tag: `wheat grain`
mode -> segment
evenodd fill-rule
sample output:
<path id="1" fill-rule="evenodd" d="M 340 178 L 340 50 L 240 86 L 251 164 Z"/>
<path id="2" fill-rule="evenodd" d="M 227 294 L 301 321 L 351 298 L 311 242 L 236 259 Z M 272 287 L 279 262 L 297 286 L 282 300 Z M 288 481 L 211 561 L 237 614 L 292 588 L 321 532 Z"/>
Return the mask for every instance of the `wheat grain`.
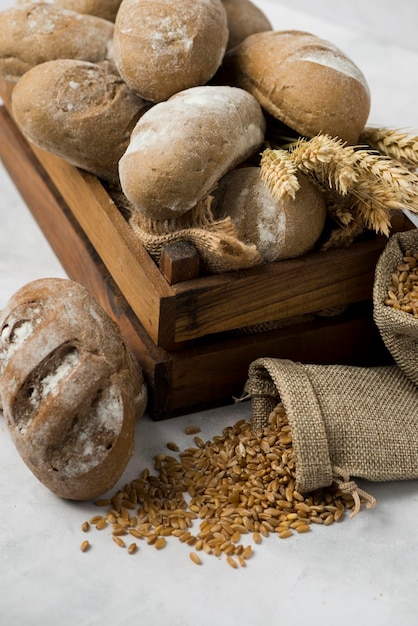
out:
<path id="1" fill-rule="evenodd" d="M 242 420 L 224 430 L 222 434 L 206 442 L 197 437 L 194 441 L 195 446 L 179 451 L 178 458 L 167 454 L 157 454 L 154 458 L 156 475 L 145 469 L 139 477 L 116 492 L 110 500 L 110 508 L 106 517 L 96 516 L 89 521 L 96 526 L 103 518 L 110 526 L 113 540 L 121 547 L 126 546 L 121 537 L 128 534 L 161 549 L 170 536 L 177 538 L 180 542 L 211 555 L 236 560 L 239 555 L 245 560 L 252 555 L 252 546 L 242 547 L 242 536 L 248 535 L 253 546 L 259 544 L 273 535 L 281 538 L 290 537 L 293 532 L 308 532 L 311 523 L 328 524 L 330 519 L 341 519 L 346 508 L 352 507 L 352 499 L 341 494 L 337 487 L 305 496 L 296 491 L 296 466 L 290 427 L 283 406 L 279 404 L 269 417 L 269 426 L 254 431 L 252 423 Z M 132 516 L 133 502 L 137 511 Z"/>
<path id="2" fill-rule="evenodd" d="M 202 562 L 200 558 L 196 552 L 191 552 L 190 551 L 189 556 L 193 563 L 194 563 L 201 566 Z"/>

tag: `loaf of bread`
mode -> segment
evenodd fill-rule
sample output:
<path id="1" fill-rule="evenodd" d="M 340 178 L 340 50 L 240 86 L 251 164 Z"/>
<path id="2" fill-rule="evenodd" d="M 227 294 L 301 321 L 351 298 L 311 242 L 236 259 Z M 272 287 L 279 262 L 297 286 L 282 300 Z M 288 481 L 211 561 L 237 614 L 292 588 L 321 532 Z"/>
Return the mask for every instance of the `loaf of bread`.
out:
<path id="1" fill-rule="evenodd" d="M 220 219 L 230 217 L 236 229 L 238 238 L 245 243 L 255 245 L 264 261 L 269 262 L 297 257 L 311 250 L 323 232 L 326 216 L 326 206 L 324 196 L 310 180 L 307 176 L 301 173 L 297 174 L 299 186 L 294 199 L 287 197 L 276 200 L 260 176 L 260 167 L 241 167 L 233 170 L 224 176 L 213 193 L 214 197 L 213 209 L 215 217 Z"/>
<path id="2" fill-rule="evenodd" d="M 271 22 L 261 9 L 249 0 L 221 0 L 226 11 L 227 17 L 227 25 L 229 33 L 227 48 L 228 51 L 243 41 L 247 37 L 252 34 L 273 29 Z"/>
<path id="3" fill-rule="evenodd" d="M 13 7 L 0 12 L 0 78 L 12 82 L 16 81 L 31 68 L 46 61 L 57 59 L 76 59 L 105 64 L 111 70 L 116 71 L 114 67 L 112 43 L 114 26 L 111 22 L 92 15 L 85 15 L 50 4 L 36 4 Z"/>
<path id="4" fill-rule="evenodd" d="M 227 54 L 224 63 L 224 76 L 230 84 L 246 89 L 255 96 L 265 110 L 301 135 L 309 138 L 321 132 L 339 138 L 351 144 L 356 144 L 365 125 L 370 111 L 370 93 L 365 77 L 358 67 L 342 52 L 331 43 L 306 32 L 296 31 L 268 31 L 251 35 Z"/>
<path id="5" fill-rule="evenodd" d="M 119 164 L 120 181 L 123 192 L 134 207 L 150 218 L 158 220 L 173 219 L 193 208 L 199 201 L 205 198 L 224 174 L 251 155 L 262 143 L 265 130 L 265 120 L 260 106 L 252 95 L 241 89 L 225 86 L 203 86 L 188 89 L 173 96 L 168 101 L 156 104 L 144 114 L 137 124 L 132 134 L 130 143 Z"/>
<path id="6" fill-rule="evenodd" d="M 5 419 L 18 452 L 33 474 L 49 489 L 63 498 L 81 500 L 94 498 L 113 487 L 122 474 L 133 453 L 135 423 L 145 410 L 147 392 L 141 369 L 126 347 L 118 327 L 85 288 L 71 280 L 50 278 L 37 280 L 27 284 L 14 294 L 0 315 L 0 392 Z"/>
<path id="7" fill-rule="evenodd" d="M 121 0 L 19 0 L 16 4 L 33 4 L 37 2 L 43 3 L 47 1 L 52 4 L 80 13 L 94 15 L 101 18 L 114 22 Z"/>
<path id="8" fill-rule="evenodd" d="M 133 91 L 145 99 L 155 102 L 160 102 L 166 100 L 175 93 L 190 87 L 206 84 L 220 66 L 226 49 L 228 34 L 226 14 L 221 0 L 158 0 L 122 0 L 115 22 L 114 41 L 114 55 L 117 68 L 123 78 Z"/>
<path id="9" fill-rule="evenodd" d="M 118 161 L 128 146 L 131 132 L 141 116 L 151 105 L 133 94 L 120 77 L 111 74 L 98 65 L 81 61 L 60 59 L 37 65 L 24 74 L 15 86 L 12 96 L 12 107 L 15 120 L 25 137 L 38 146 L 63 158 L 72 164 L 109 181 L 118 182 Z"/>

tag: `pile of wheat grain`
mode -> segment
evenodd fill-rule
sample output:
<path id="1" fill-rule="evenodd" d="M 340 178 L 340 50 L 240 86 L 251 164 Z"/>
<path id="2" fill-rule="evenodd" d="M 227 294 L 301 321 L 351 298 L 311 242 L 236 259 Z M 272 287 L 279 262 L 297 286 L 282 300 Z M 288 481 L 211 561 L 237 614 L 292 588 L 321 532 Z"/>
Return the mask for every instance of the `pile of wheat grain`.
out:
<path id="1" fill-rule="evenodd" d="M 315 523 L 327 526 L 343 519 L 345 511 L 352 508 L 354 503 L 351 495 L 341 493 L 337 487 L 330 487 L 305 496 L 295 491 L 295 461 L 290 427 L 282 403 L 270 415 L 268 427 L 254 431 L 250 422 L 242 420 L 224 429 L 221 435 L 205 442 L 194 432 L 193 445 L 181 451 L 173 441 L 166 444 L 171 453 L 158 454 L 155 458 L 155 473 L 146 468 L 139 476 L 108 499 L 95 501 L 97 506 L 106 508 L 106 512 L 93 517 L 82 525 L 82 531 L 109 529 L 114 542 L 131 554 L 137 552 L 141 543 L 161 549 L 175 538 L 190 547 L 189 555 L 193 563 L 201 564 L 208 555 L 222 557 L 233 568 L 244 566 L 253 553 L 254 547 L 268 538 L 284 539 L 295 533 L 307 533 Z M 80 546 L 86 552 L 91 544 L 86 540 Z"/>
<path id="2" fill-rule="evenodd" d="M 388 296 L 384 304 L 412 315 L 418 319 L 418 254 L 410 251 L 406 251 L 403 257 L 402 262 L 397 265 L 392 274 L 391 280 L 391 284 L 388 290 Z"/>

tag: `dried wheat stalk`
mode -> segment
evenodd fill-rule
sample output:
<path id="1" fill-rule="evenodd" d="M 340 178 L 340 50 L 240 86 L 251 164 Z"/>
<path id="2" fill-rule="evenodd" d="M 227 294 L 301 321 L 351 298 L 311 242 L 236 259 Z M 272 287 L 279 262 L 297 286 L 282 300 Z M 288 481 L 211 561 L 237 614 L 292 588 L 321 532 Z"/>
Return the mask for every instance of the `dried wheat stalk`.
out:
<path id="1" fill-rule="evenodd" d="M 390 217 L 391 211 L 406 208 L 413 212 L 418 212 L 418 176 L 401 163 L 373 149 L 349 146 L 339 139 L 324 134 L 320 134 L 309 140 L 300 139 L 291 146 L 288 151 L 268 149 L 263 155 L 261 163 L 261 174 L 272 193 L 277 197 L 281 197 L 281 181 L 285 179 L 284 165 L 290 170 L 289 159 L 301 171 L 311 177 L 325 188 L 325 192 L 334 191 L 342 197 L 348 197 L 347 202 L 340 204 L 339 219 L 345 229 L 351 222 L 348 212 L 352 214 L 355 223 L 347 233 L 347 241 L 351 241 L 354 233 L 359 230 L 361 221 L 365 228 L 389 236 L 391 224 Z M 328 210 L 336 215 L 335 202 L 329 205 Z M 269 171 L 266 176 L 264 170 Z"/>
<path id="2" fill-rule="evenodd" d="M 279 200 L 288 197 L 294 199 L 299 188 L 299 183 L 296 176 L 298 170 L 297 166 L 288 151 L 281 149 L 266 149 L 263 153 L 261 159 L 261 177 L 275 198 Z"/>
<path id="3" fill-rule="evenodd" d="M 418 136 L 403 132 L 399 129 L 379 128 L 366 127 L 360 137 L 360 141 L 379 151 L 380 153 L 396 160 L 407 166 L 418 167 Z"/>

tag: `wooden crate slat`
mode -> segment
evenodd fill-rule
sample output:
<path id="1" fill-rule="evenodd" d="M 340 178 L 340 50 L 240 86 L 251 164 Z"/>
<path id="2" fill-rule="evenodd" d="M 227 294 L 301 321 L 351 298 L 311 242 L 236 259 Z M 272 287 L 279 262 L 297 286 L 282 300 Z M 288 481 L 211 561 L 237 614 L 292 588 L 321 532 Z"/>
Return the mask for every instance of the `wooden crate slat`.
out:
<path id="1" fill-rule="evenodd" d="M 172 286 L 176 294 L 176 337 L 186 340 L 195 337 L 197 333 L 204 335 L 246 326 L 290 318 L 301 314 L 315 312 L 325 308 L 344 306 L 349 303 L 370 300 L 373 286 L 375 264 L 387 240 L 377 238 L 361 244 L 355 244 L 348 249 L 312 254 L 292 260 L 283 261 L 229 275 L 221 275 L 205 281 L 204 290 L 198 280 Z"/>

